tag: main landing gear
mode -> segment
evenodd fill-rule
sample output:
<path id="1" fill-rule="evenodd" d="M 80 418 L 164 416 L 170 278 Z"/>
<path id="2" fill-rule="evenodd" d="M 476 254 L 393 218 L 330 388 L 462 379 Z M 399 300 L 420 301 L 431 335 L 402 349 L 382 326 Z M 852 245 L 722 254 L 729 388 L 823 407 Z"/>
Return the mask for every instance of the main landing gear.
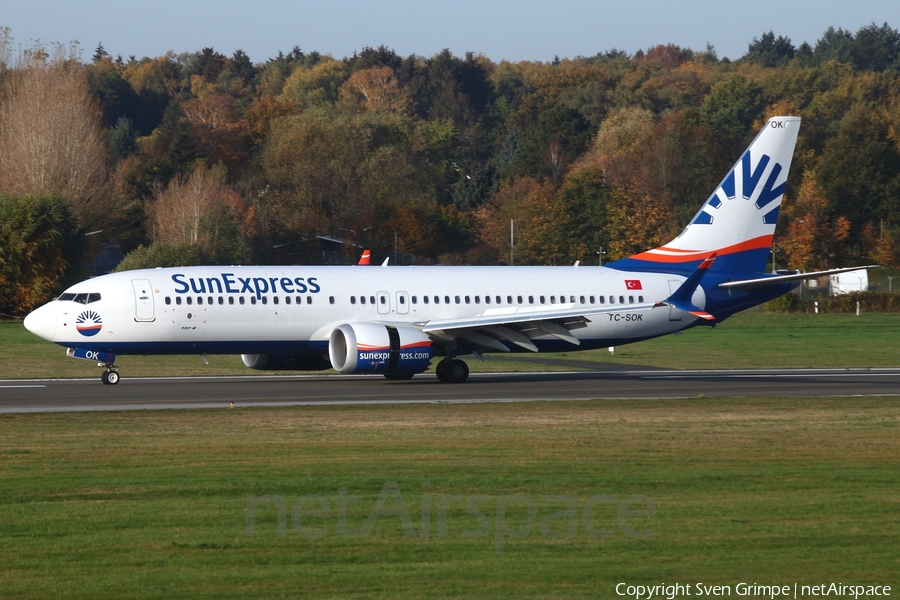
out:
<path id="1" fill-rule="evenodd" d="M 114 385 L 118 383 L 120 378 L 118 373 L 118 369 L 115 365 L 109 364 L 105 364 L 101 363 L 99 366 L 107 368 L 101 376 L 101 380 L 103 384 L 108 385 Z"/>
<path id="2" fill-rule="evenodd" d="M 463 361 L 459 359 L 453 359 L 447 358 L 439 362 L 436 368 L 436 374 L 439 381 L 449 383 L 462 383 L 468 378 L 469 372 L 468 365 Z"/>

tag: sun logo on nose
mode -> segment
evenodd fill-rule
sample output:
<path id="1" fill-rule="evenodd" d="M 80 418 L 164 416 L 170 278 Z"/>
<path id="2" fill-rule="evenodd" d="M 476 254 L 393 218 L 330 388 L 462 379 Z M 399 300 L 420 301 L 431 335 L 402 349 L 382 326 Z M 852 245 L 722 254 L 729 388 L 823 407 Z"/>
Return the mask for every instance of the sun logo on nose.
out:
<path id="1" fill-rule="evenodd" d="M 102 328 L 102 320 L 99 314 L 94 311 L 83 311 L 76 319 L 76 329 L 81 335 L 90 337 L 99 333 Z"/>

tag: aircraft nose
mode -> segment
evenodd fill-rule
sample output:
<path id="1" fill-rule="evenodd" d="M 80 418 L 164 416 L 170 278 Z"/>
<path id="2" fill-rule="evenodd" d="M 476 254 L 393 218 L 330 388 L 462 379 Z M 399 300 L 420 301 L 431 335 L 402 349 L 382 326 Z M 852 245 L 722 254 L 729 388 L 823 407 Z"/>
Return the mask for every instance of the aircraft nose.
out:
<path id="1" fill-rule="evenodd" d="M 55 337 L 56 329 L 56 316 L 55 311 L 51 305 L 47 304 L 36 309 L 27 315 L 24 320 L 24 325 L 29 331 L 38 336 L 52 342 Z"/>

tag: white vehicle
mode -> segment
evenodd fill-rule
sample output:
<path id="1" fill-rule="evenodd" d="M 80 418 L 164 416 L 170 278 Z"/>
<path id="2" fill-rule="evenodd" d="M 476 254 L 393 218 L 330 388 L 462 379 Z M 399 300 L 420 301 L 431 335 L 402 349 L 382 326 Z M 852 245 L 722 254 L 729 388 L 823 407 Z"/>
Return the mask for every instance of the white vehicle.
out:
<path id="1" fill-rule="evenodd" d="M 834 296 L 846 294 L 854 292 L 868 291 L 868 273 L 866 269 L 860 269 L 829 276 L 829 281 L 831 288 L 831 294 Z"/>
<path id="2" fill-rule="evenodd" d="M 801 280 L 842 271 L 769 276 L 765 271 L 800 123 L 799 117 L 772 117 L 681 234 L 666 245 L 599 267 L 577 266 L 558 267 L 232 266 L 165 268 L 114 273 L 81 282 L 27 316 L 24 326 L 37 335 L 67 348 L 70 356 L 94 361 L 104 368 L 102 382 L 113 385 L 120 380 L 114 357 L 127 354 L 241 354 L 245 364 L 252 369 L 322 369 L 330 366 L 342 373 L 379 373 L 390 379 L 407 379 L 426 370 L 434 358 L 442 357 L 435 370 L 439 381 L 462 382 L 468 377 L 468 366 L 457 356 L 490 352 L 547 352 L 605 348 L 640 341 L 700 325 L 714 325 L 733 314 L 786 293 Z"/>

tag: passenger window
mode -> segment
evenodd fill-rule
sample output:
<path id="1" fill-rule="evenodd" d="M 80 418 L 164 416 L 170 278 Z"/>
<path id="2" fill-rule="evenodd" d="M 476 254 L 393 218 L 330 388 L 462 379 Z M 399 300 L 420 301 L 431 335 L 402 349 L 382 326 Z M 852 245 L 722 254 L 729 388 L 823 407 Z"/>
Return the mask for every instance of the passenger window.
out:
<path id="1" fill-rule="evenodd" d="M 202 305 L 203 303 L 203 298 L 201 297 L 197 297 L 197 303 L 198 305 Z"/>
<path id="2" fill-rule="evenodd" d="M 278 303 L 279 305 L 279 298 L 278 296 L 274 296 L 273 299 L 273 304 L 277 305 Z"/>
<path id="3" fill-rule="evenodd" d="M 554 296 L 550 296 L 551 304 L 555 304 L 556 302 L 556 297 Z"/>
<path id="4" fill-rule="evenodd" d="M 266 296 L 262 296 L 261 299 L 263 305 L 267 304 L 267 298 Z"/>
<path id="5" fill-rule="evenodd" d="M 485 298 L 485 302 L 486 304 L 490 304 L 491 302 L 491 297 L 486 295 Z M 476 295 L 476 304 L 478 299 L 478 298 Z"/>
<path id="6" fill-rule="evenodd" d="M 375 298 L 374 296 L 370 296 L 369 298 L 370 300 L 370 304 L 375 304 Z"/>
<path id="7" fill-rule="evenodd" d="M 329 303 L 331 304 L 335 304 L 335 300 L 334 296 L 330 296 L 329 299 Z"/>
<path id="8" fill-rule="evenodd" d="M 523 297 L 521 296 L 517 296 L 517 302 L 518 304 L 522 304 L 523 302 Z"/>
<path id="9" fill-rule="evenodd" d="M 632 304 L 634 303 L 634 298 L 633 296 L 629 296 L 629 303 Z"/>
<path id="10" fill-rule="evenodd" d="M 545 296 L 540 296 L 540 304 L 544 304 L 545 302 Z"/>
<path id="11" fill-rule="evenodd" d="M 574 295 L 572 296 L 570 296 L 570 303 L 574 303 L 575 301 L 575 299 Z M 582 298 L 581 302 L 583 303 L 584 302 L 583 297 Z"/>
<path id="12" fill-rule="evenodd" d="M 188 305 L 191 305 L 193 301 L 192 298 L 193 297 L 186 297 L 186 301 Z"/>
<path id="13" fill-rule="evenodd" d="M 594 304 L 595 300 L 594 296 L 589 296 L 589 302 L 590 304 Z"/>
<path id="14" fill-rule="evenodd" d="M 496 298 L 495 299 L 497 304 L 501 304 L 502 301 L 500 296 L 496 296 Z"/>
<path id="15" fill-rule="evenodd" d="M 351 304 L 354 305 L 356 304 L 356 298 L 355 296 L 351 296 L 350 299 Z"/>
<path id="16" fill-rule="evenodd" d="M 399 295 L 399 303 L 405 305 L 405 297 L 401 295 L 400 297 Z M 383 299 L 382 302 L 383 303 L 384 303 Z"/>
<path id="17" fill-rule="evenodd" d="M 644 301 L 644 297 L 643 296 L 639 296 L 638 298 L 638 302 L 641 303 L 645 302 Z"/>
<path id="18" fill-rule="evenodd" d="M 286 296 L 285 299 L 285 303 L 289 305 L 291 304 L 291 298 L 290 296 Z"/>
<path id="19" fill-rule="evenodd" d="M 458 304 L 460 303 L 460 296 L 455 296 L 455 303 Z"/>
<path id="20" fill-rule="evenodd" d="M 615 298 L 614 296 L 610 296 L 609 299 L 609 303 L 611 304 L 615 304 Z"/>
<path id="21" fill-rule="evenodd" d="M 233 305 L 234 303 L 234 298 L 233 296 L 229 296 L 228 301 L 229 305 Z"/>
<path id="22" fill-rule="evenodd" d="M 219 305 L 223 305 L 224 303 L 224 298 L 220 296 L 219 298 L 218 296 L 218 303 Z"/>
<path id="23" fill-rule="evenodd" d="M 255 305 L 257 301 L 256 297 L 255 296 L 251 296 L 250 299 L 252 305 Z"/>
<path id="24" fill-rule="evenodd" d="M 580 296 L 580 302 L 581 304 L 585 304 L 585 296 Z"/>
<path id="25" fill-rule="evenodd" d="M 239 303 L 240 305 L 244 305 L 245 303 L 245 299 L 242 295 L 240 298 L 239 296 Z"/>
<path id="26" fill-rule="evenodd" d="M 412 304 L 417 304 L 417 298 L 416 296 L 412 296 L 411 299 Z"/>
<path id="27" fill-rule="evenodd" d="M 302 298 L 301 296 L 297 296 L 295 299 L 295 304 L 300 305 L 302 302 Z"/>
<path id="28" fill-rule="evenodd" d="M 480 296 L 475 295 L 475 302 L 476 304 L 480 304 Z M 468 297 L 466 297 L 466 300 L 468 304 Z"/>
<path id="29" fill-rule="evenodd" d="M 528 296 L 528 303 L 530 304 L 534 304 L 534 297 L 532 296 Z"/>
<path id="30" fill-rule="evenodd" d="M 623 296 L 619 296 L 619 304 L 624 304 L 624 298 Z"/>
<path id="31" fill-rule="evenodd" d="M 175 299 L 176 305 L 180 305 L 182 304 L 182 300 L 181 297 L 176 297 Z"/>
<path id="32" fill-rule="evenodd" d="M 605 297 L 601 296 L 599 296 L 598 299 L 600 304 L 604 304 L 605 302 Z"/>
<path id="33" fill-rule="evenodd" d="M 386 304 L 386 296 L 383 295 L 379 297 L 379 300 L 382 305 Z"/>
<path id="34" fill-rule="evenodd" d="M 428 304 L 429 302 L 429 298 L 426 294 L 426 296 L 423 296 L 423 300 L 424 304 Z"/>
<path id="35" fill-rule="evenodd" d="M 444 296 L 444 303 L 446 304 L 450 304 L 450 297 L 448 296 Z M 458 302 L 458 296 L 457 298 L 457 304 Z"/>
<path id="36" fill-rule="evenodd" d="M 307 296 L 306 301 L 308 305 L 311 305 L 313 301 L 313 300 L 312 296 Z"/>
<path id="37" fill-rule="evenodd" d="M 169 297 L 165 297 L 165 303 L 166 305 L 170 305 L 171 303 L 171 298 Z"/>
<path id="38" fill-rule="evenodd" d="M 212 295 L 207 298 L 207 302 L 210 306 L 211 305 L 214 303 Z"/>

